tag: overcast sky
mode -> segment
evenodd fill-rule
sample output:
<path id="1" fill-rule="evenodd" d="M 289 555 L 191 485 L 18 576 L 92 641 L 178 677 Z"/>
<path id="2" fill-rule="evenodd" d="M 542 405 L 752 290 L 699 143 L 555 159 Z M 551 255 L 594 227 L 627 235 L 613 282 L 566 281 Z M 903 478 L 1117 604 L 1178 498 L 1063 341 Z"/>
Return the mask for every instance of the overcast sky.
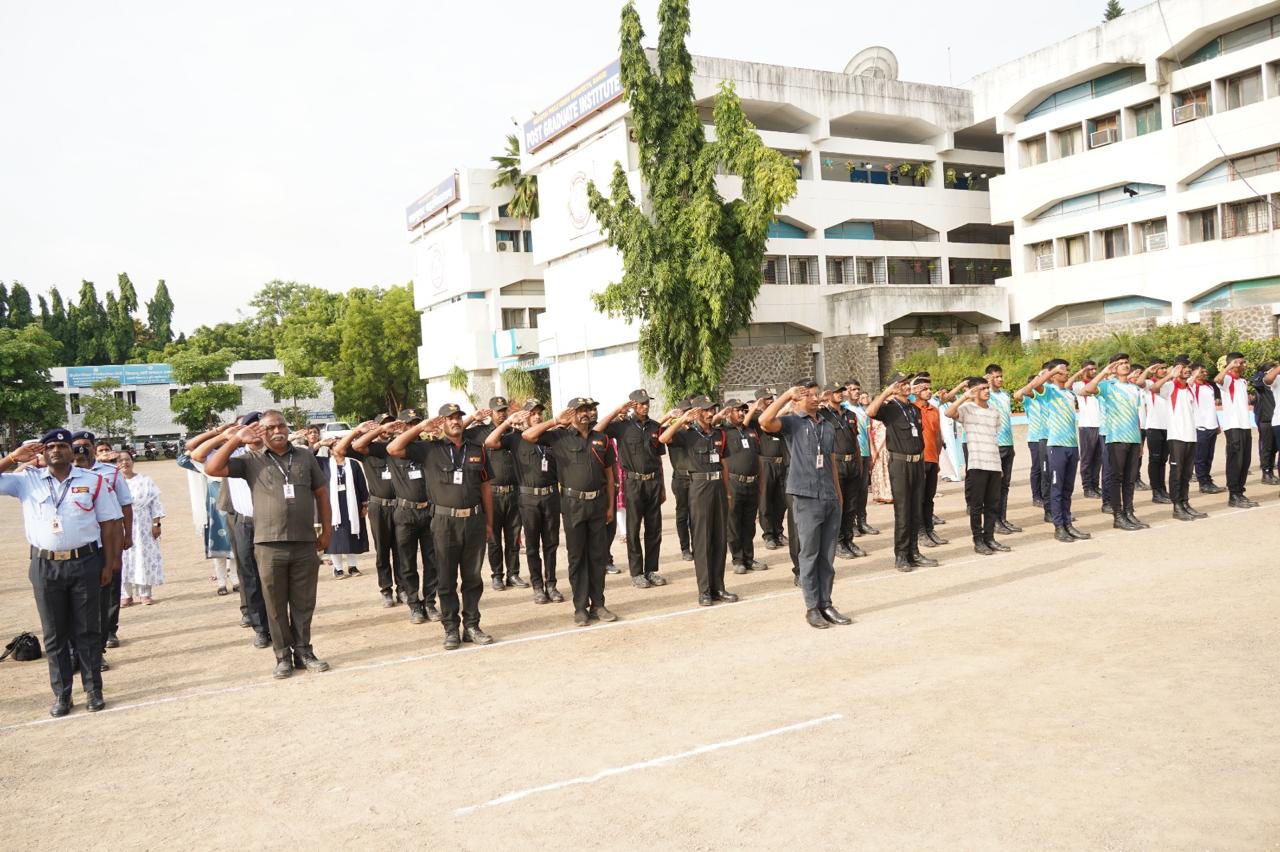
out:
<path id="1" fill-rule="evenodd" d="M 403 283 L 413 276 L 403 208 L 460 165 L 486 166 L 507 132 L 616 56 L 619 0 L 287 2 L 95 2 L 12 2 L 0 6 L 0 279 L 44 292 L 54 285 L 73 298 L 82 278 L 97 282 L 100 296 L 126 270 L 145 300 L 163 277 L 176 300 L 178 329 L 231 318 L 261 284 L 276 277 L 335 289 Z M 917 0 L 904 6 L 813 0 L 692 0 L 692 52 L 836 71 L 866 45 L 883 44 L 898 54 L 902 80 L 958 85 L 976 73 L 1092 26 L 1100 20 L 1105 0 L 1066 3 L 1043 0 Z M 656 38 L 656 0 L 640 0 L 649 44 Z"/>

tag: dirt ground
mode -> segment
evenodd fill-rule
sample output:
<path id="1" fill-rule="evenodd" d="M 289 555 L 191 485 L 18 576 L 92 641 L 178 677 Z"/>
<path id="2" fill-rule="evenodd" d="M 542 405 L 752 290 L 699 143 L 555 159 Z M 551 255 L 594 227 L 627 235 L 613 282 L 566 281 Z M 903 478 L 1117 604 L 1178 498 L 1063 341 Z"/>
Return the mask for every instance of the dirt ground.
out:
<path id="1" fill-rule="evenodd" d="M 1059 545 L 1030 505 L 1021 449 L 1010 517 L 1027 531 L 1004 539 L 1015 551 L 983 558 L 971 552 L 959 485 L 942 486 L 942 566 L 905 575 L 892 570 L 891 507 L 873 505 L 871 521 L 885 533 L 859 540 L 871 558 L 839 562 L 834 602 L 857 622 L 821 632 L 807 627 L 784 551 L 761 551 L 771 570 L 728 578 L 741 603 L 698 609 L 692 564 L 679 561 L 669 516 L 662 569 L 671 585 L 642 592 L 611 576 L 608 602 L 620 621 L 576 630 L 570 604 L 535 606 L 525 590 L 483 594 L 483 624 L 499 642 L 443 653 L 439 624 L 410 625 L 405 607 L 382 609 L 373 573 L 339 582 L 322 575 L 313 641 L 334 670 L 275 683 L 270 650 L 253 650 L 233 596 L 217 597 L 190 520 L 183 474 L 171 461 L 138 465 L 159 482 L 170 514 L 164 537 L 167 578 L 155 606 L 124 609 L 104 688 L 109 711 L 89 716 L 77 685 L 72 715 L 51 721 L 46 663 L 0 663 L 0 758 L 4 848 L 337 847 L 776 849 L 803 837 L 823 847 L 929 849 L 1280 849 L 1280 570 L 1274 547 L 1280 496 L 1252 481 L 1257 510 L 1228 510 L 1225 495 L 1192 499 L 1210 519 L 1179 524 L 1140 491 L 1139 512 L 1154 528 L 1137 534 L 1114 531 L 1091 500 L 1076 509 L 1092 541 Z M 0 633 L 39 628 L 29 584 L 18 503 L 0 499 Z"/>

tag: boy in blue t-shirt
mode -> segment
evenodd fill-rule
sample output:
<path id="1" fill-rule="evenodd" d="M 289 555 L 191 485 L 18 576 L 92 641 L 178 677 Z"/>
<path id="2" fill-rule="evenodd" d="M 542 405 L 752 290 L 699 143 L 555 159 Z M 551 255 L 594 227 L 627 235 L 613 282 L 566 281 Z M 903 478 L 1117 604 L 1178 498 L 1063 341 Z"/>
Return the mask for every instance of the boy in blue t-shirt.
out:
<path id="1" fill-rule="evenodd" d="M 1079 462 L 1078 427 L 1075 396 L 1070 387 L 1081 372 L 1069 376 L 1067 361 L 1054 358 L 1045 369 L 1022 390 L 1024 396 L 1029 393 L 1038 394 L 1037 410 L 1042 423 L 1049 460 L 1050 490 L 1049 510 L 1057 541 L 1068 542 L 1092 537 L 1074 527 L 1071 504 Z"/>

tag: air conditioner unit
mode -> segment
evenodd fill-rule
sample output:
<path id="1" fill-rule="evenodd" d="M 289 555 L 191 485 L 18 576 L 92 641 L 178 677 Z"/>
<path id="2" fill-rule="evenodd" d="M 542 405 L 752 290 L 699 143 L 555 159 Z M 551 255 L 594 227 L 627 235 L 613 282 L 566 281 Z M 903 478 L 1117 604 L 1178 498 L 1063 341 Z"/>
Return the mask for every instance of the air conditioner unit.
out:
<path id="1" fill-rule="evenodd" d="M 1173 122 L 1175 125 L 1200 118 L 1205 117 L 1208 113 L 1208 107 L 1207 103 L 1197 101 L 1184 104 L 1173 109 Z"/>
<path id="2" fill-rule="evenodd" d="M 1090 134 L 1090 148 L 1096 148 L 1111 144 L 1118 141 L 1118 132 L 1114 129 L 1098 130 Z"/>
<path id="3" fill-rule="evenodd" d="M 497 251 L 501 253 L 510 252 L 516 252 L 516 244 L 512 241 L 497 241 Z"/>
<path id="4" fill-rule="evenodd" d="M 1167 249 L 1167 232 L 1161 232 L 1159 233 L 1152 233 L 1144 235 L 1144 250 L 1148 252 Z"/>
<path id="5" fill-rule="evenodd" d="M 1051 270 L 1054 268 L 1053 255 L 1040 255 L 1036 257 L 1036 271 L 1044 271 Z"/>

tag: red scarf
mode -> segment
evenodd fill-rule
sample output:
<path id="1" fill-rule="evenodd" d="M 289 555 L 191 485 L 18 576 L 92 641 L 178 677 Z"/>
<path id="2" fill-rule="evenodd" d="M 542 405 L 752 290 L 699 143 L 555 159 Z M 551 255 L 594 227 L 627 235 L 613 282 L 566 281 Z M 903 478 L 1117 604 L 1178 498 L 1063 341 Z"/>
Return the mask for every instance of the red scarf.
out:
<path id="1" fill-rule="evenodd" d="M 1174 379 L 1174 389 L 1171 394 L 1171 410 L 1176 410 L 1176 403 L 1179 390 L 1186 390 L 1190 391 L 1190 387 L 1182 380 Z M 1194 393 L 1193 395 L 1193 403 L 1194 401 Z"/>

